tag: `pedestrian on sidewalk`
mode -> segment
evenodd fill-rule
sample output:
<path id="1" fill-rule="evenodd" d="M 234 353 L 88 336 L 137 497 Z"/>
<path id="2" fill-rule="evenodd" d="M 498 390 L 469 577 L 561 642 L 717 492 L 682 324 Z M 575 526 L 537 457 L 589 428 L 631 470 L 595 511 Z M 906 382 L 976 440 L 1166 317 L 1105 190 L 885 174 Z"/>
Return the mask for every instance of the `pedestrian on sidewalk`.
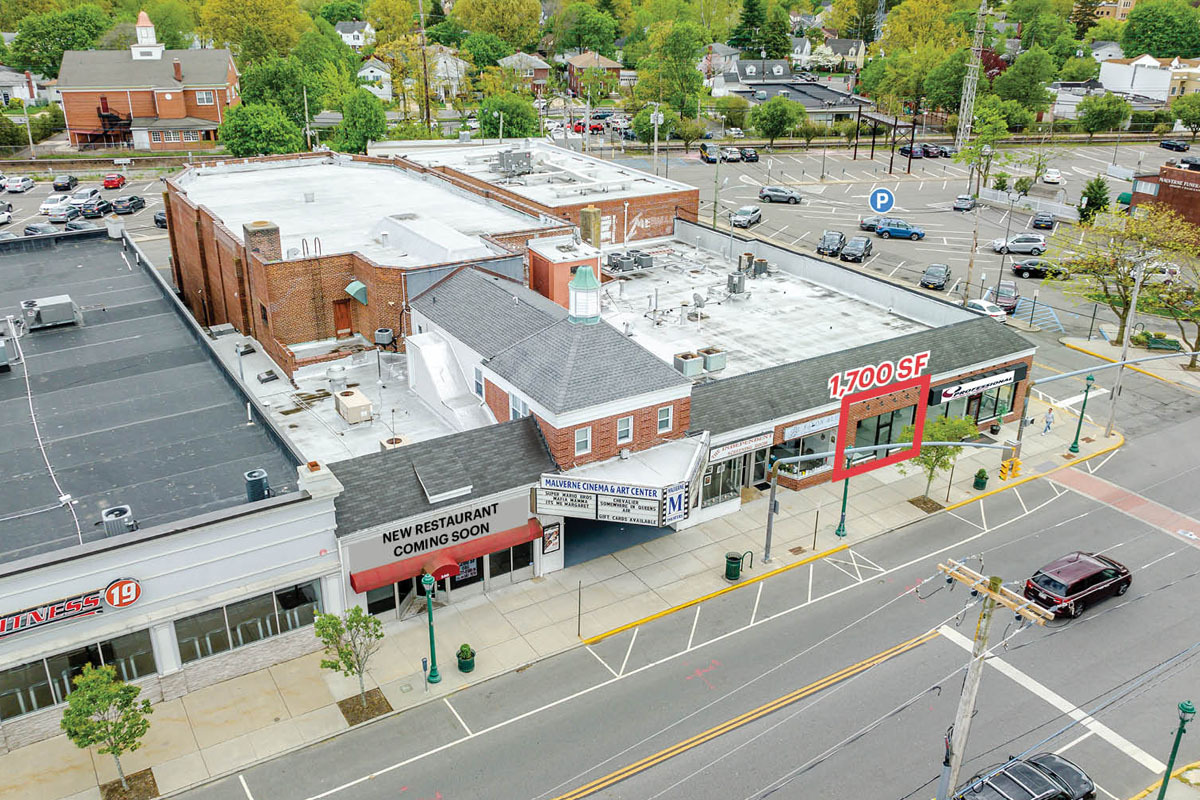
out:
<path id="1" fill-rule="evenodd" d="M 1045 435 L 1050 432 L 1054 422 L 1053 407 L 1049 407 L 1044 416 L 1044 429 L 1041 435 Z"/>

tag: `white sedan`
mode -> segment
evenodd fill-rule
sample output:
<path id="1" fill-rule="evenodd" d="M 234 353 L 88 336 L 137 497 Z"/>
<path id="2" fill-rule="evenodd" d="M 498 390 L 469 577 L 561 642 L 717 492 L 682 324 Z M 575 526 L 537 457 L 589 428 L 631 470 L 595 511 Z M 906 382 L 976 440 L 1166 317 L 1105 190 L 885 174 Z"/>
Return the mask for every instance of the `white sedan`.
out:
<path id="1" fill-rule="evenodd" d="M 1006 321 L 1007 315 L 1004 310 L 994 303 L 980 299 L 973 299 L 968 301 L 967 305 L 967 309 L 982 315 L 988 316 L 1002 323 Z"/>
<path id="2" fill-rule="evenodd" d="M 51 194 L 43 201 L 39 207 L 39 214 L 44 215 L 48 215 L 61 206 L 69 204 L 69 195 L 63 194 Z"/>
<path id="3" fill-rule="evenodd" d="M 0 224 L 7 224 L 11 223 L 12 219 L 12 213 L 9 211 L 0 211 Z"/>
<path id="4" fill-rule="evenodd" d="M 1063 182 L 1063 176 L 1060 170 L 1052 168 L 1046 170 L 1042 179 L 1045 184 L 1059 184 Z"/>

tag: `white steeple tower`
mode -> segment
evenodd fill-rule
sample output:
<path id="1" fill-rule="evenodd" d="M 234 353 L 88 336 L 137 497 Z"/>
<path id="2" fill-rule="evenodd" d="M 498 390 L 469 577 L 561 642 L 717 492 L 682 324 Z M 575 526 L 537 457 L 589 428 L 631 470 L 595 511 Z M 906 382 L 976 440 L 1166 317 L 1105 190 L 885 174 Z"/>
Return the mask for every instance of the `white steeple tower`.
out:
<path id="1" fill-rule="evenodd" d="M 137 60 L 161 60 L 164 49 L 164 45 L 157 43 L 154 25 L 144 10 L 139 13 L 135 26 L 136 42 L 131 47 L 132 59 Z"/>

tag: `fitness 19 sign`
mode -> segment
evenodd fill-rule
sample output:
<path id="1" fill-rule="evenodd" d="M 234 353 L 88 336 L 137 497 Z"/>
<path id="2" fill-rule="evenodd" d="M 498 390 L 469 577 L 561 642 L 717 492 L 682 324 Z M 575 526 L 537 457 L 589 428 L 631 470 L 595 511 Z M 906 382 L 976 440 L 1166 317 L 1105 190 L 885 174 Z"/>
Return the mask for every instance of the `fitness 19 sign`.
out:
<path id="1" fill-rule="evenodd" d="M 55 623 L 102 613 L 107 608 L 123 608 L 135 604 L 141 595 L 141 587 L 137 580 L 130 578 L 113 580 L 105 589 L 97 589 L 74 596 L 0 616 L 0 638 L 46 626 Z"/>
<path id="2" fill-rule="evenodd" d="M 833 466 L 832 480 L 836 481 L 911 458 L 920 452 L 931 378 L 923 374 L 929 365 L 930 351 L 924 351 L 870 365 L 866 365 L 833 375 L 828 382 L 831 398 L 841 401 L 838 430 L 836 442 L 837 451 Z M 887 395 L 916 388 L 912 445 L 882 457 L 870 458 L 853 466 L 848 466 L 845 451 L 846 446 L 871 446 L 876 442 L 850 442 L 851 411 L 853 406 Z M 876 413 L 890 413 L 893 409 L 880 408 Z"/>

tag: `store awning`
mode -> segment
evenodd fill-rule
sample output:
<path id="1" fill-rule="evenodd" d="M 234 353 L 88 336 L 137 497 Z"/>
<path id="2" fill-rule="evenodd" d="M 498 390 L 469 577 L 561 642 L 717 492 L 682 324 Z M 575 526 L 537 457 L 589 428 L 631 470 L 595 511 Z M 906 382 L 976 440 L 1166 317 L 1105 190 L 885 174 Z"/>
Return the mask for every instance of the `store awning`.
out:
<path id="1" fill-rule="evenodd" d="M 362 593 L 408 579 L 424 572 L 431 574 L 437 579 L 459 575 L 459 564 L 495 552 L 516 546 L 539 538 L 542 534 L 542 526 L 536 518 L 532 518 L 524 525 L 474 540 L 371 569 L 349 574 L 351 586 L 356 593 Z"/>

